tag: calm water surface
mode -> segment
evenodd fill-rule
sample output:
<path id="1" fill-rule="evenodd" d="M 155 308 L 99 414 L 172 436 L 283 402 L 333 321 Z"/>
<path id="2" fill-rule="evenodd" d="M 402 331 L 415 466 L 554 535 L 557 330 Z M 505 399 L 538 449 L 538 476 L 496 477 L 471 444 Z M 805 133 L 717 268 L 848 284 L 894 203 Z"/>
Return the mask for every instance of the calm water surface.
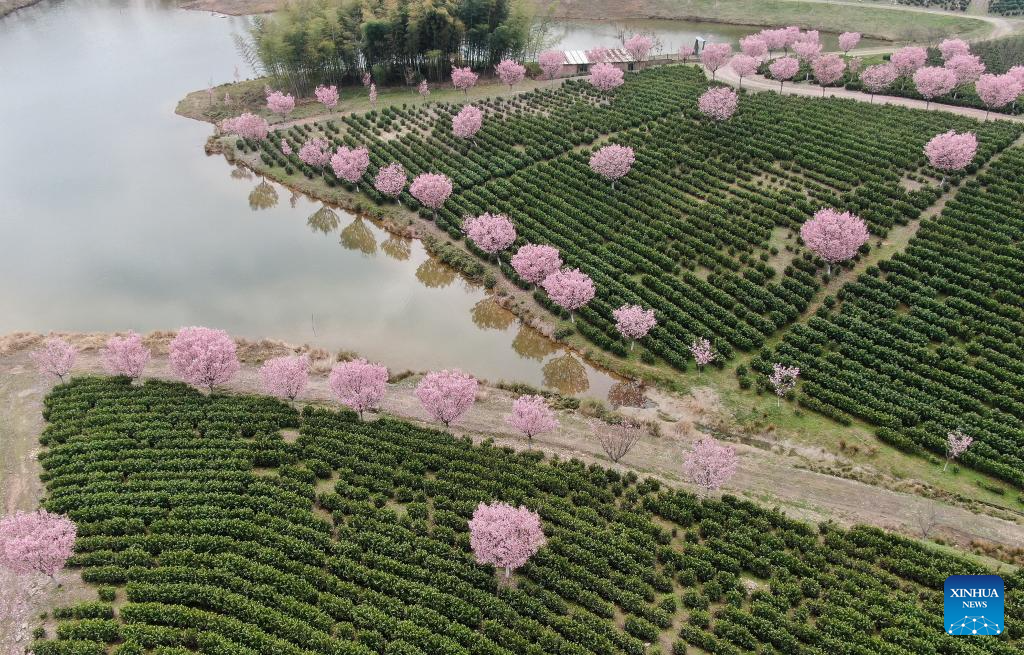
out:
<path id="1" fill-rule="evenodd" d="M 232 44 L 231 33 L 244 29 L 245 20 L 175 9 L 173 2 L 50 0 L 0 19 L 0 121 L 4 135 L 0 168 L 0 333 L 18 330 L 155 330 L 194 324 L 212 325 L 249 338 L 268 337 L 329 348 L 353 350 L 396 369 L 458 367 L 490 380 L 519 380 L 576 394 L 604 396 L 614 381 L 534 332 L 489 300 L 486 294 L 427 256 L 419 242 L 395 238 L 372 224 L 267 183 L 202 152 L 211 126 L 174 115 L 175 104 L 187 91 L 230 80 L 236 65 L 245 70 Z"/>

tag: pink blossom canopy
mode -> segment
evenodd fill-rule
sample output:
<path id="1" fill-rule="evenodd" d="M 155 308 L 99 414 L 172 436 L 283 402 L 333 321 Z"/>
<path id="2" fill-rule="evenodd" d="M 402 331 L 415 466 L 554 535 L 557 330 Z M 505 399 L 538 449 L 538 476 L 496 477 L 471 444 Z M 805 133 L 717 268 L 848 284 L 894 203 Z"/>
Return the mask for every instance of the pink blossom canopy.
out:
<path id="1" fill-rule="evenodd" d="M 953 72 L 955 76 L 956 84 L 960 85 L 974 83 L 984 73 L 986 69 L 985 65 L 978 56 L 969 54 L 960 54 L 952 57 L 945 62 L 945 68 Z"/>
<path id="2" fill-rule="evenodd" d="M 48 338 L 44 343 L 42 349 L 30 353 L 30 359 L 34 362 L 41 373 L 55 375 L 62 381 L 72 368 L 77 358 L 78 350 L 65 340 L 58 338 Z"/>
<path id="3" fill-rule="evenodd" d="M 970 45 L 964 40 L 957 38 L 951 38 L 942 40 L 937 47 L 941 54 L 943 60 L 948 61 L 958 55 L 963 55 L 970 54 Z"/>
<path id="4" fill-rule="evenodd" d="M 425 207 L 435 210 L 440 208 L 451 194 L 453 189 L 452 182 L 445 174 L 423 173 L 415 178 L 410 186 L 409 191 L 412 196 Z"/>
<path id="5" fill-rule="evenodd" d="M 625 304 L 611 313 L 616 322 L 616 329 L 622 336 L 628 339 L 638 340 L 644 338 L 657 322 L 653 309 L 645 309 L 638 305 Z"/>
<path id="6" fill-rule="evenodd" d="M 585 54 L 589 63 L 592 64 L 600 63 L 606 61 L 610 53 L 610 48 L 600 46 L 585 51 Z"/>
<path id="7" fill-rule="evenodd" d="M 783 57 L 776 60 L 769 65 L 769 71 L 774 79 L 781 82 L 787 80 L 792 79 L 799 69 L 799 60 L 793 57 Z"/>
<path id="8" fill-rule="evenodd" d="M 565 58 L 563 51 L 555 50 L 549 50 L 540 53 L 538 57 L 538 64 L 542 71 L 546 79 L 553 79 L 560 71 Z"/>
<path id="9" fill-rule="evenodd" d="M 877 64 L 865 68 L 860 74 L 860 79 L 863 86 L 872 94 L 877 93 L 889 87 L 899 76 L 897 69 L 892 64 Z"/>
<path id="10" fill-rule="evenodd" d="M 368 362 L 363 358 L 337 364 L 332 368 L 329 378 L 329 387 L 338 401 L 354 410 L 361 416 L 364 411 L 378 407 L 385 396 L 389 375 L 386 367 Z"/>
<path id="11" fill-rule="evenodd" d="M 702 64 L 712 73 L 713 79 L 716 71 L 726 64 L 730 59 L 732 55 L 732 48 L 730 44 L 726 43 L 712 43 L 706 45 L 702 51 L 700 56 Z"/>
<path id="12" fill-rule="evenodd" d="M 456 369 L 430 372 L 417 385 L 415 393 L 424 408 L 437 420 L 448 426 L 466 412 L 474 402 L 478 385 L 477 380 L 471 376 Z"/>
<path id="13" fill-rule="evenodd" d="M 846 63 L 840 55 L 832 54 L 826 54 L 814 60 L 811 65 L 816 79 L 820 85 L 825 86 L 833 84 L 841 79 L 845 73 L 846 69 Z"/>
<path id="14" fill-rule="evenodd" d="M 929 100 L 944 95 L 953 89 L 957 83 L 957 78 L 953 71 L 942 67 L 923 67 L 914 72 L 913 80 L 919 94 Z"/>
<path id="15" fill-rule="evenodd" d="M 562 269 L 551 274 L 543 281 L 542 286 L 547 294 L 555 303 L 571 312 L 586 305 L 595 296 L 595 288 L 591 278 L 577 269 Z"/>
<path id="16" fill-rule="evenodd" d="M 278 91 L 272 91 L 267 96 L 267 109 L 272 112 L 286 115 L 294 109 L 295 105 L 295 98 L 289 94 L 284 94 Z"/>
<path id="17" fill-rule="evenodd" d="M 503 250 L 510 246 L 516 240 L 516 230 L 509 218 L 503 214 L 495 214 L 486 213 L 467 219 L 463 225 L 463 229 L 474 244 L 485 253 L 494 254 Z"/>
<path id="18" fill-rule="evenodd" d="M 730 68 L 741 78 L 753 75 L 757 72 L 759 65 L 759 60 L 752 56 L 741 53 L 733 56 L 729 63 Z"/>
<path id="19" fill-rule="evenodd" d="M 304 143 L 300 149 L 298 155 L 301 161 L 314 168 L 322 168 L 330 161 L 331 155 L 328 142 L 324 139 L 319 137 L 315 137 Z"/>
<path id="20" fill-rule="evenodd" d="M 698 366 L 702 367 L 710 363 L 715 360 L 715 355 L 709 340 L 704 338 L 697 338 L 692 343 L 690 347 L 690 352 Z"/>
<path id="21" fill-rule="evenodd" d="M 511 260 L 511 264 L 516 273 L 525 281 L 532 284 L 538 284 L 561 267 L 563 263 L 557 248 L 548 245 L 528 244 L 519 248 Z"/>
<path id="22" fill-rule="evenodd" d="M 550 432 L 558 428 L 558 422 L 553 412 L 548 406 L 544 397 L 537 395 L 522 395 L 514 401 L 511 413 L 506 418 L 506 422 L 521 432 L 530 439 L 539 434 Z"/>
<path id="23" fill-rule="evenodd" d="M 77 532 L 75 524 L 66 516 L 50 513 L 44 509 L 33 512 L 18 512 L 0 519 L 0 565 L 18 574 L 41 573 L 52 577 L 62 570 L 73 551 Z"/>
<path id="24" fill-rule="evenodd" d="M 464 139 L 471 139 L 482 128 L 483 114 L 480 109 L 471 105 L 465 105 L 452 119 L 452 131 L 455 136 Z"/>
<path id="25" fill-rule="evenodd" d="M 731 479 L 736 472 L 738 465 L 738 458 L 734 447 L 721 444 L 716 440 L 710 437 L 705 437 L 696 442 L 692 450 L 687 456 L 683 466 L 684 474 L 694 484 L 709 492 L 719 488 Z"/>
<path id="26" fill-rule="evenodd" d="M 741 38 L 739 42 L 742 53 L 747 56 L 754 59 L 763 59 L 769 52 L 768 44 L 763 36 L 759 34 L 755 34 Z"/>
<path id="27" fill-rule="evenodd" d="M 495 67 L 495 71 L 501 81 L 510 88 L 516 84 L 520 83 L 525 77 L 526 69 L 522 64 L 506 58 L 500 61 Z"/>
<path id="28" fill-rule="evenodd" d="M 679 57 L 685 61 L 687 59 L 694 54 L 695 50 L 693 44 L 685 43 L 679 46 L 678 53 Z"/>
<path id="29" fill-rule="evenodd" d="M 958 171 L 964 169 L 973 159 L 977 150 L 977 137 L 972 131 L 959 134 L 952 130 L 934 137 L 924 146 L 924 151 L 931 165 L 935 168 L 945 172 Z"/>
<path id="30" fill-rule="evenodd" d="M 857 32 L 844 32 L 839 35 L 838 42 L 841 50 L 845 53 L 847 53 L 851 50 L 857 47 L 861 39 L 861 33 Z"/>
<path id="31" fill-rule="evenodd" d="M 379 169 L 374 182 L 375 189 L 385 195 L 395 197 L 401 194 L 407 181 L 407 175 L 403 166 L 400 163 L 394 162 Z"/>
<path id="32" fill-rule="evenodd" d="M 140 377 L 151 357 L 151 352 L 149 348 L 145 347 L 139 334 L 132 332 L 123 337 L 110 336 L 102 353 L 104 371 L 112 375 L 122 375 L 134 379 Z"/>
<path id="33" fill-rule="evenodd" d="M 425 99 L 430 95 L 430 88 L 426 78 L 419 83 L 418 92 L 421 97 Z"/>
<path id="34" fill-rule="evenodd" d="M 868 241 L 869 233 L 867 227 L 863 220 L 848 212 L 841 212 L 828 208 L 822 208 L 801 226 L 800 235 L 806 246 L 826 262 L 835 263 L 848 260 L 857 254 L 859 248 Z"/>
<path id="35" fill-rule="evenodd" d="M 805 62 L 810 63 L 822 53 L 822 44 L 815 40 L 802 40 L 794 43 L 792 47 L 798 57 Z"/>
<path id="36" fill-rule="evenodd" d="M 480 503 L 469 522 L 470 544 L 478 564 L 488 564 L 506 570 L 506 576 L 512 571 L 524 565 L 546 542 L 539 514 L 524 507 L 517 508 L 505 503 L 495 502 L 490 504 Z"/>
<path id="37" fill-rule="evenodd" d="M 773 386 L 777 395 L 781 398 L 785 396 L 795 388 L 797 379 L 801 370 L 797 367 L 789 367 L 779 363 L 774 363 L 772 372 L 769 376 L 769 380 Z"/>
<path id="38" fill-rule="evenodd" d="M 351 183 L 358 184 L 369 165 L 369 153 L 367 147 L 350 148 L 346 146 L 340 146 L 331 158 L 330 162 L 335 175 Z"/>
<path id="39" fill-rule="evenodd" d="M 265 393 L 282 398 L 293 400 L 305 390 L 308 384 L 310 360 L 307 354 L 293 356 L 283 356 L 270 359 L 264 362 L 259 371 L 261 385 Z"/>
<path id="40" fill-rule="evenodd" d="M 975 84 L 975 91 L 987 108 L 992 109 L 1001 108 L 1013 101 L 1020 95 L 1021 87 L 1017 80 L 1009 74 L 998 75 L 990 74 L 982 74 Z"/>
<path id="41" fill-rule="evenodd" d="M 717 87 L 708 90 L 698 98 L 698 108 L 701 113 L 716 121 L 728 120 L 736 111 L 738 104 L 738 96 L 732 89 L 724 87 Z"/>
<path id="42" fill-rule="evenodd" d="M 326 107 L 330 109 L 335 107 L 338 103 L 339 99 L 339 94 L 337 86 L 332 85 L 330 86 L 318 85 L 314 92 L 316 99 Z"/>
<path id="43" fill-rule="evenodd" d="M 907 76 L 911 75 L 918 69 L 924 66 L 927 60 L 927 52 L 925 48 L 916 46 L 908 46 L 897 50 L 890 56 L 890 61 L 900 76 Z"/>
<path id="44" fill-rule="evenodd" d="M 631 147 L 612 144 L 601 148 L 591 156 L 589 163 L 592 170 L 608 180 L 616 180 L 624 176 L 628 173 L 635 162 L 635 154 Z"/>
<path id="45" fill-rule="evenodd" d="M 371 83 L 369 88 L 368 97 L 371 107 L 375 107 L 378 97 L 377 87 L 376 87 L 375 83 Z"/>
<path id="46" fill-rule="evenodd" d="M 760 37 L 764 40 L 768 47 L 769 51 L 781 49 L 788 45 L 787 38 L 787 31 L 784 29 L 764 29 L 759 32 Z"/>
<path id="47" fill-rule="evenodd" d="M 220 126 L 222 131 L 228 134 L 234 134 L 242 138 L 260 141 L 266 138 L 269 132 L 269 125 L 266 120 L 249 112 L 246 112 L 236 117 L 229 118 L 222 121 Z"/>
<path id="48" fill-rule="evenodd" d="M 647 60 L 648 56 L 654 45 L 654 41 L 652 37 L 646 34 L 636 34 L 626 41 L 623 45 L 624 48 L 636 62 L 642 62 Z"/>
<path id="49" fill-rule="evenodd" d="M 970 446 L 973 442 L 973 438 L 958 428 L 947 433 L 947 454 L 949 458 L 956 458 L 963 454 Z"/>
<path id="50" fill-rule="evenodd" d="M 201 327 L 186 327 L 180 329 L 170 344 L 169 351 L 169 361 L 172 371 L 185 382 L 212 390 L 214 386 L 228 382 L 241 368 L 236 355 L 236 344 L 225 331 Z"/>
<path id="51" fill-rule="evenodd" d="M 455 88 L 462 90 L 466 92 L 476 84 L 478 78 L 477 74 L 472 72 L 472 70 L 468 67 L 463 68 L 453 67 L 451 75 L 452 83 Z"/>
<path id="52" fill-rule="evenodd" d="M 293 152 L 289 142 L 285 139 L 282 139 L 280 143 L 280 148 L 282 153 L 289 156 Z"/>
<path id="53" fill-rule="evenodd" d="M 624 74 L 620 69 L 609 63 L 601 62 L 591 66 L 588 81 L 591 85 L 603 92 L 608 92 L 616 88 L 624 83 Z"/>

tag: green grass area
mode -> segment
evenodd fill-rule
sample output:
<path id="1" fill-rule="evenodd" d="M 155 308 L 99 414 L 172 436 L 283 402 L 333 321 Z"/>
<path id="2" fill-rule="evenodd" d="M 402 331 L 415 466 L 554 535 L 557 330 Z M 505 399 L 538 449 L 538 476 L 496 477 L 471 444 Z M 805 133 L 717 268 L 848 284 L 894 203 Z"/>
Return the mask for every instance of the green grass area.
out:
<path id="1" fill-rule="evenodd" d="M 171 654 L 276 655 L 541 655 L 647 655 L 675 653 L 882 653 L 961 652 L 964 640 L 942 631 L 943 582 L 948 575 L 993 572 L 981 562 L 872 528 L 806 524 L 733 497 L 704 499 L 598 466 L 482 444 L 388 418 L 362 423 L 354 413 L 307 408 L 301 413 L 270 397 L 205 395 L 180 383 L 150 382 L 136 386 L 124 378 L 81 377 L 55 388 L 44 403 L 47 422 L 41 455 L 49 510 L 68 514 L 79 527 L 72 563 L 88 584 L 118 587 L 116 607 L 103 600 L 60 610 L 56 635 L 32 645 L 35 655 Z M 523 504 L 539 513 L 548 543 L 506 583 L 472 556 L 467 523 L 479 502 Z M 1004 635 L 970 642 L 972 655 L 1019 654 L 1024 630 L 1024 575 L 1003 573 L 1007 591 Z M 281 431 L 297 429 L 298 439 L 285 441 Z"/>
<path id="2" fill-rule="evenodd" d="M 907 11 L 872 3 L 848 4 L 794 0 L 645 0 L 638 2 L 620 2 L 616 0 L 563 0 L 557 4 L 556 15 L 570 18 L 611 20 L 637 18 L 689 19 L 761 26 L 777 26 L 792 25 L 832 32 L 859 31 L 867 36 L 896 41 L 929 41 L 946 36 L 956 35 L 967 38 L 983 38 L 991 32 L 990 24 L 963 14 L 938 14 Z M 547 0 L 535 0 L 535 4 L 545 7 L 549 4 Z"/>

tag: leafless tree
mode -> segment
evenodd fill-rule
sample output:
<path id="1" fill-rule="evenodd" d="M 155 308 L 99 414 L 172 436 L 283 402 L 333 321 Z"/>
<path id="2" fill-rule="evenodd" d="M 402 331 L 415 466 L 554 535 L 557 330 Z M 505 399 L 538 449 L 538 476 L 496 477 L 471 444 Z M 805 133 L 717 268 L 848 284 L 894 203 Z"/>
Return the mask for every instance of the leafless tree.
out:
<path id="1" fill-rule="evenodd" d="M 646 426 L 639 422 L 629 419 L 623 419 L 619 424 L 612 424 L 595 420 L 590 422 L 593 431 L 597 436 L 603 450 L 612 461 L 616 463 L 625 456 L 647 431 Z"/>
<path id="2" fill-rule="evenodd" d="M 921 505 L 915 513 L 914 519 L 922 538 L 928 538 L 930 534 L 938 524 L 938 507 L 936 503 L 928 502 Z"/>

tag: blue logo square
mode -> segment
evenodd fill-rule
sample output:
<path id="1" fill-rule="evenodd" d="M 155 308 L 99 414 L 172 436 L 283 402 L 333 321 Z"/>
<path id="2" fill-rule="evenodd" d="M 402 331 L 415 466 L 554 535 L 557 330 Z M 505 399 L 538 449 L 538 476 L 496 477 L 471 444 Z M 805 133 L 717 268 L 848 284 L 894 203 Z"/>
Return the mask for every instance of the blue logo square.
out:
<path id="1" fill-rule="evenodd" d="M 1000 635 L 1004 628 L 1004 584 L 1002 578 L 996 575 L 951 575 L 945 581 L 944 623 L 947 634 L 954 635 Z"/>

